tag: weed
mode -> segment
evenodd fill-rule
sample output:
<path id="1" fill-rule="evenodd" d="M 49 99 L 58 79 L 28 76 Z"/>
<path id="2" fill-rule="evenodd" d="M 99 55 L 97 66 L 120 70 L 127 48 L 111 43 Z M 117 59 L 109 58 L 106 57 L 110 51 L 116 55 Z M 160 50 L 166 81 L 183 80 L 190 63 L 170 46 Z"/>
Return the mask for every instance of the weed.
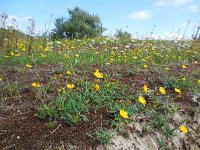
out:
<path id="1" fill-rule="evenodd" d="M 20 91 L 19 86 L 18 84 L 20 83 L 16 81 L 17 82 L 6 82 L 5 85 L 4 90 L 6 91 L 5 94 L 7 92 L 9 96 L 13 97 L 14 96 L 19 96 Z"/>
<path id="2" fill-rule="evenodd" d="M 55 128 L 57 126 L 57 122 L 53 121 L 50 121 L 46 123 L 46 127 L 52 129 L 50 128 Z"/>
<path id="3" fill-rule="evenodd" d="M 101 118 L 101 125 L 99 129 L 97 129 L 96 133 L 95 131 L 95 136 L 94 136 L 91 134 L 87 133 L 87 136 L 96 140 L 97 140 L 102 144 L 109 144 L 111 140 L 111 138 L 115 135 L 115 131 L 109 131 L 105 128 L 102 127 L 102 116 L 100 116 Z"/>
<path id="4" fill-rule="evenodd" d="M 5 107 L 2 101 L 0 104 L 0 114 L 1 114 L 5 111 Z"/>

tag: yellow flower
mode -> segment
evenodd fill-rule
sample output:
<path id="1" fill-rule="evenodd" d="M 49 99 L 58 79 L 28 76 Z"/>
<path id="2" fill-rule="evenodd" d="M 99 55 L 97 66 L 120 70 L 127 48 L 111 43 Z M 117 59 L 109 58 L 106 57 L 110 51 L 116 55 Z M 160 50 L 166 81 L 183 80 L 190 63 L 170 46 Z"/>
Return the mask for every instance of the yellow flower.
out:
<path id="1" fill-rule="evenodd" d="M 120 116 L 126 119 L 128 118 L 128 112 L 122 109 L 120 111 Z"/>
<path id="2" fill-rule="evenodd" d="M 97 68 L 94 73 L 94 76 L 100 79 L 103 78 L 103 73 L 99 72 L 99 70 Z"/>
<path id="3" fill-rule="evenodd" d="M 145 85 L 144 84 L 143 89 L 146 94 L 148 92 L 148 88 L 147 85 Z"/>
<path id="4" fill-rule="evenodd" d="M 64 56 L 65 58 L 69 58 L 68 57 L 65 53 Z"/>
<path id="5" fill-rule="evenodd" d="M 33 65 L 27 64 L 26 63 L 26 67 L 31 68 L 32 66 Z"/>
<path id="6" fill-rule="evenodd" d="M 94 85 L 94 90 L 97 91 L 99 90 L 99 85 L 97 84 Z"/>
<path id="7" fill-rule="evenodd" d="M 183 70 L 184 69 L 188 67 L 186 65 L 182 65 Z"/>
<path id="8" fill-rule="evenodd" d="M 184 77 L 180 80 L 185 81 L 187 79 Z"/>
<path id="9" fill-rule="evenodd" d="M 33 85 L 31 86 L 35 88 L 37 85 L 38 84 L 34 82 L 30 85 Z"/>
<path id="10" fill-rule="evenodd" d="M 61 73 L 58 75 L 61 77 L 63 77 L 63 74 Z"/>
<path id="11" fill-rule="evenodd" d="M 166 94 L 166 91 L 164 87 L 159 87 L 159 90 L 161 94 Z"/>
<path id="12" fill-rule="evenodd" d="M 19 57 L 20 55 L 21 54 L 16 54 L 13 56 Z"/>
<path id="13" fill-rule="evenodd" d="M 167 71 L 171 69 L 168 67 L 165 68 L 166 72 Z"/>
<path id="14" fill-rule="evenodd" d="M 70 72 L 72 71 L 67 70 L 66 74 L 69 75 L 73 74 Z"/>
<path id="15" fill-rule="evenodd" d="M 2 81 L 3 80 L 0 76 L 0 81 Z"/>
<path id="16" fill-rule="evenodd" d="M 47 52 L 48 52 L 49 48 L 48 46 L 43 50 Z"/>
<path id="17" fill-rule="evenodd" d="M 179 128 L 181 132 L 186 133 L 188 132 L 188 130 L 186 126 L 181 125 Z"/>
<path id="18" fill-rule="evenodd" d="M 197 80 L 197 83 L 200 84 L 200 80 Z"/>
<path id="19" fill-rule="evenodd" d="M 142 66 L 145 68 L 148 68 L 148 66 L 146 65 Z"/>
<path id="20" fill-rule="evenodd" d="M 66 84 L 66 85 L 68 89 L 72 89 L 76 86 L 73 84 Z"/>
<path id="21" fill-rule="evenodd" d="M 139 102 L 145 106 L 146 102 L 145 98 L 141 96 L 138 97 L 138 102 Z"/>
<path id="22" fill-rule="evenodd" d="M 174 89 L 176 93 L 181 94 L 181 90 L 177 88 Z"/>
<path id="23" fill-rule="evenodd" d="M 42 86 L 38 83 L 34 82 L 30 84 L 32 85 L 31 86 L 35 88 L 38 87 Z"/>

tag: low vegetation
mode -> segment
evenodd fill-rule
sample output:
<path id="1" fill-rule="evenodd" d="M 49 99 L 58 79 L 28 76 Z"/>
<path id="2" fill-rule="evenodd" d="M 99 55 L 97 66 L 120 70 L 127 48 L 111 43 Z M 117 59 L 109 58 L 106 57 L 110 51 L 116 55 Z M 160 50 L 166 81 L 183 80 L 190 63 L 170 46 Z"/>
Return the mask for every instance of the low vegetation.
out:
<path id="1" fill-rule="evenodd" d="M 151 136 L 156 145 L 153 149 L 196 149 L 200 148 L 200 119 L 200 45 L 199 41 L 182 41 L 149 40 L 131 39 L 128 33 L 118 30 L 118 38 L 109 38 L 105 37 L 91 38 L 81 37 L 81 39 L 70 38 L 66 38 L 58 40 L 50 40 L 45 37 L 37 37 L 29 35 L 20 34 L 20 38 L 17 31 L 9 30 L 1 30 L 4 36 L 1 43 L 0 66 L 0 149 L 89 149 L 87 148 L 97 149 L 102 145 L 111 149 L 117 138 L 122 136 L 125 139 L 130 139 L 134 137 L 139 139 L 144 139 Z M 143 140 L 144 144 L 140 141 L 134 147 L 147 144 Z"/>

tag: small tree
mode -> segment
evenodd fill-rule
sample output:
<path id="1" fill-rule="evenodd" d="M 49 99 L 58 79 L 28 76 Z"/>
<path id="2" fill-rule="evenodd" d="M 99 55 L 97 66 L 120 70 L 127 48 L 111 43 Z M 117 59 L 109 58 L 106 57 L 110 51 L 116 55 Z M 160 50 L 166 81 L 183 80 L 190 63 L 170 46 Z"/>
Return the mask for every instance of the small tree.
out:
<path id="1" fill-rule="evenodd" d="M 68 38 L 77 38 L 90 37 L 94 37 L 98 36 L 102 34 L 104 30 L 100 19 L 97 15 L 90 15 L 88 12 L 81 9 L 77 7 L 73 8 L 75 9 L 68 9 L 69 17 L 68 19 L 67 19 L 63 17 L 57 18 L 55 21 L 55 29 L 53 29 L 52 38 L 55 39 L 67 37 Z"/>

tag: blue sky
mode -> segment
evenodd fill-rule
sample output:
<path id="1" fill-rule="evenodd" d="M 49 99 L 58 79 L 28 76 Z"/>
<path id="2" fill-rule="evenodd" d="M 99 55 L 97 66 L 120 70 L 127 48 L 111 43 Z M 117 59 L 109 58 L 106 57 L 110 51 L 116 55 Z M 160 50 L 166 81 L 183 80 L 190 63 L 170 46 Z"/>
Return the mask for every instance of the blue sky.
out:
<path id="1" fill-rule="evenodd" d="M 7 13 L 10 18 L 15 18 L 18 20 L 19 28 L 26 31 L 26 26 L 28 26 L 28 18 L 33 18 L 36 22 L 36 30 L 40 31 L 44 30 L 44 26 L 47 21 L 51 19 L 51 27 L 53 27 L 53 23 L 55 18 L 63 16 L 66 17 L 68 16 L 67 11 L 68 8 L 73 8 L 77 6 L 87 11 L 92 14 L 100 16 L 103 26 L 107 28 L 107 31 L 103 34 L 113 35 L 116 29 L 120 29 L 121 28 L 125 31 L 131 32 L 134 36 L 143 37 L 149 36 L 154 27 L 154 36 L 183 36 L 180 34 L 183 34 L 188 20 L 192 20 L 191 21 L 185 33 L 189 36 L 194 33 L 195 29 L 200 23 L 200 1 L 198 0 L 0 0 L 0 14 Z"/>

